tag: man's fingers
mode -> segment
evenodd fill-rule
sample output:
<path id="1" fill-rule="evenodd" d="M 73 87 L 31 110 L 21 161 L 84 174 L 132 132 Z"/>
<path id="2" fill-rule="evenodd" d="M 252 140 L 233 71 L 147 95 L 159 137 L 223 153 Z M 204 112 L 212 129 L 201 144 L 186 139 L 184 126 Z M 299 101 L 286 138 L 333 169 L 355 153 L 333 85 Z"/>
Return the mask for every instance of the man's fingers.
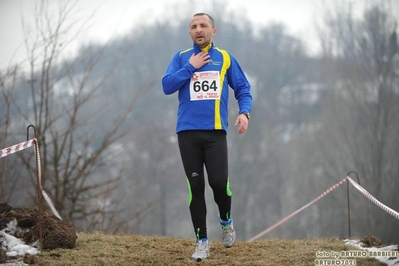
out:
<path id="1" fill-rule="evenodd" d="M 238 134 L 240 134 L 245 133 L 248 127 L 248 121 L 245 117 L 244 119 L 241 115 L 239 116 L 238 116 L 235 122 L 235 126 L 239 125 L 238 130 L 237 129 Z"/>
<path id="2" fill-rule="evenodd" d="M 235 122 L 234 126 L 237 126 L 239 123 L 239 119 L 238 116 Z"/>
<path id="3" fill-rule="evenodd" d="M 193 53 L 190 58 L 189 61 L 193 66 L 197 69 L 210 62 L 210 55 L 206 52 L 201 52 L 197 54 L 195 54 Z"/>

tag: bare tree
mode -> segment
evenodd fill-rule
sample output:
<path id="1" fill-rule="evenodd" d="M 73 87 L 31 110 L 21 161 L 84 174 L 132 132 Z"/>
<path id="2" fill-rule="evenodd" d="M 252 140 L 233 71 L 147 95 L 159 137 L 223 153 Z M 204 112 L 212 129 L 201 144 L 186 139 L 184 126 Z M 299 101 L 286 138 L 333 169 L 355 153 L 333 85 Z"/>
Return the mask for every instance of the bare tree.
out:
<path id="1" fill-rule="evenodd" d="M 7 69 L 2 73 L 0 71 L 0 88 L 2 96 L 0 99 L 0 103 L 2 116 L 0 118 L 0 124 L 2 125 L 0 129 L 0 148 L 2 149 L 21 142 L 24 139 L 18 139 L 14 137 L 12 129 L 12 114 L 13 94 L 15 89 L 17 76 L 18 76 L 18 65 Z M 11 157 L 1 159 L 0 164 L 0 201 L 7 202 L 12 198 L 14 189 L 19 183 L 17 178 L 7 178 L 6 171 L 11 176 L 16 176 L 17 169 L 8 166 L 12 165 L 16 158 L 9 156 Z M 10 174 L 11 171 L 14 174 Z"/>
<path id="2" fill-rule="evenodd" d="M 49 1 L 43 0 L 36 6 L 35 28 L 28 28 L 25 44 L 28 54 L 29 74 L 27 79 L 21 78 L 18 85 L 19 95 L 15 93 L 10 101 L 23 122 L 35 125 L 37 129 L 37 138 L 41 154 L 43 186 L 53 201 L 62 218 L 69 221 L 86 230 L 92 230 L 101 226 L 101 230 L 108 230 L 102 226 L 111 226 L 109 221 L 116 221 L 120 223 L 134 219 L 134 213 L 118 221 L 117 200 L 112 200 L 112 195 L 122 179 L 121 166 L 115 164 L 114 156 L 120 155 L 129 140 L 134 139 L 133 130 L 124 123 L 131 115 L 136 104 L 141 98 L 154 84 L 154 80 L 133 93 L 129 104 L 117 110 L 111 110 L 112 95 L 106 82 L 118 63 L 118 57 L 108 64 L 108 70 L 98 69 L 107 45 L 99 46 L 90 45 L 81 48 L 80 57 L 69 59 L 64 58 L 63 53 L 75 36 L 87 28 L 87 21 L 82 22 L 71 20 L 71 16 L 75 10 L 77 1 L 67 1 L 54 8 Z M 22 154 L 19 158 L 24 166 L 28 167 L 33 187 L 35 183 L 35 169 L 32 163 L 32 156 Z M 30 193 L 34 195 L 34 188 Z"/>
<path id="3" fill-rule="evenodd" d="M 321 117 L 322 129 L 320 140 L 320 146 L 325 150 L 323 167 L 326 175 L 335 176 L 334 172 L 348 172 L 353 169 L 360 174 L 362 183 L 373 195 L 394 209 L 399 209 L 398 198 L 395 187 L 398 170 L 397 163 L 399 159 L 399 141 L 397 133 L 399 129 L 399 119 L 398 115 L 399 95 L 397 88 L 399 83 L 397 71 L 399 66 L 398 55 L 397 30 L 397 22 L 390 13 L 388 6 L 375 4 L 365 11 L 362 20 L 355 20 L 351 15 L 351 11 L 343 12 L 328 16 L 327 21 L 326 33 L 323 38 L 324 46 L 324 61 L 330 65 L 325 70 L 324 81 L 327 89 L 323 102 L 325 111 Z M 383 211 L 368 203 L 362 202 L 355 209 L 359 210 L 357 218 L 365 221 L 363 226 L 358 227 L 358 233 L 366 234 L 371 229 L 384 239 L 394 240 L 394 230 L 393 218 L 384 216 Z M 381 226 L 380 216 L 385 218 L 384 226 Z M 392 228 L 387 232 L 386 227 Z"/>

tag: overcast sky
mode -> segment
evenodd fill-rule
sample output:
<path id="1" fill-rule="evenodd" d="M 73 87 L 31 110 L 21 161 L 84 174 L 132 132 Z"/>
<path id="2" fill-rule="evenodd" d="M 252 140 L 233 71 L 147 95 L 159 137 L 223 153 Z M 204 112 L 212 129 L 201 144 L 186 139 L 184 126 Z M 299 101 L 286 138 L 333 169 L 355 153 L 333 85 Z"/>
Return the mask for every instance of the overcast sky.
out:
<path id="1" fill-rule="evenodd" d="M 94 12 L 95 16 L 89 21 L 92 26 L 89 34 L 85 36 L 84 41 L 103 41 L 111 39 L 132 29 L 135 23 L 148 23 L 163 16 L 167 10 L 177 3 L 188 3 L 192 0 L 78 0 L 78 12 L 74 15 L 78 18 L 86 18 Z M 228 0 L 226 9 L 243 12 L 255 25 L 262 26 L 272 21 L 284 23 L 290 32 L 307 40 L 314 38 L 314 25 L 315 18 L 321 12 L 321 8 L 337 2 L 337 0 Z M 9 63 L 21 60 L 24 56 L 23 35 L 21 23 L 22 17 L 28 21 L 32 21 L 35 5 L 39 0 L 0 0 L 0 69 L 7 67 Z M 354 14 L 359 16 L 370 0 L 342 0 L 342 2 L 352 5 Z M 210 0 L 202 0 L 203 5 L 198 6 L 198 12 L 211 12 Z M 385 0 L 392 3 L 393 12 L 399 16 L 399 0 Z M 66 0 L 50 0 L 53 2 Z"/>

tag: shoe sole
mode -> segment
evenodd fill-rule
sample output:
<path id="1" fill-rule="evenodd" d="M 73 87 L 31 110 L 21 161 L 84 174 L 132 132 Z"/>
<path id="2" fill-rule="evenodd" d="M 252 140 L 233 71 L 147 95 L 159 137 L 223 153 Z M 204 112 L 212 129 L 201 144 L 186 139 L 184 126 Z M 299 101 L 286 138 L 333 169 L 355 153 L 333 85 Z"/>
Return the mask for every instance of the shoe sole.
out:
<path id="1" fill-rule="evenodd" d="M 225 248 L 231 248 L 235 243 L 235 239 L 232 244 L 231 242 L 231 245 L 226 245 L 223 243 L 222 243 Z"/>
<path id="2" fill-rule="evenodd" d="M 190 259 L 197 261 L 195 262 L 200 262 L 205 260 L 205 257 L 204 259 L 198 258 L 192 258 Z"/>

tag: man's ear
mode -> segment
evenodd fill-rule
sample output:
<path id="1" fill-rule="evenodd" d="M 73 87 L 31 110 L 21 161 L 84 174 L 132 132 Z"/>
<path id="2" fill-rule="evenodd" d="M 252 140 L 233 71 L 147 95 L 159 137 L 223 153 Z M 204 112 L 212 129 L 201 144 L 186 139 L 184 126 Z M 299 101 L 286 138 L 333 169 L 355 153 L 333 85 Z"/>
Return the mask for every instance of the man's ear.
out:
<path id="1" fill-rule="evenodd" d="M 215 35 L 217 31 L 216 27 L 215 29 L 214 27 L 212 31 L 212 36 L 216 36 Z"/>

